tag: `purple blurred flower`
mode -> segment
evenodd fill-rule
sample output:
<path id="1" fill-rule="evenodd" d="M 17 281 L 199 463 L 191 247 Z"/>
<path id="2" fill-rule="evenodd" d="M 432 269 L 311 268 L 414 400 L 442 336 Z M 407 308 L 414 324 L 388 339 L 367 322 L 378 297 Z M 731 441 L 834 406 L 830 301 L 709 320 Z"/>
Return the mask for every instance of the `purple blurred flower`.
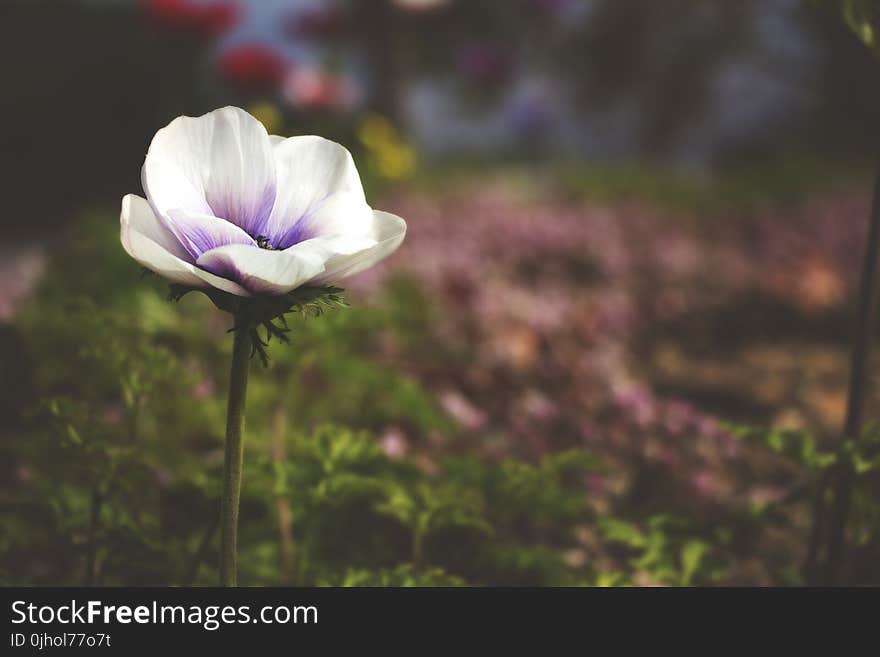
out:
<path id="1" fill-rule="evenodd" d="M 513 62 L 510 53 L 504 48 L 491 44 L 479 42 L 471 42 L 460 46 L 454 51 L 454 62 L 456 67 L 464 76 L 477 83 L 487 84 L 502 82 L 508 79 L 511 72 Z"/>
<path id="2" fill-rule="evenodd" d="M 337 3 L 326 5 L 309 7 L 295 11 L 287 20 L 286 33 L 292 38 L 296 39 L 303 38 L 324 41 L 334 41 L 344 39 L 352 35 L 354 27 L 350 13 Z"/>

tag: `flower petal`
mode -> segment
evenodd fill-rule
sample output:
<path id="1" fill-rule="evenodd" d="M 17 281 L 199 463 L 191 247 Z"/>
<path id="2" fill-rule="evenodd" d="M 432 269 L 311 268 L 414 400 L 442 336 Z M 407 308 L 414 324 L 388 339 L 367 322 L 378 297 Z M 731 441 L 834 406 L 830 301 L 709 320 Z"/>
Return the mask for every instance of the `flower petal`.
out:
<path id="1" fill-rule="evenodd" d="M 189 260 L 188 253 L 165 223 L 157 217 L 145 199 L 137 195 L 129 194 L 123 198 L 121 216 L 121 236 L 124 246 L 126 237 L 130 230 L 136 231 L 176 257 L 185 260 Z"/>
<path id="2" fill-rule="evenodd" d="M 209 214 L 232 222 L 253 236 L 264 233 L 275 199 L 275 163 L 272 146 L 265 128 L 259 121 L 243 110 L 233 107 L 225 107 L 199 117 L 178 117 L 156 134 L 150 146 L 143 168 L 142 179 L 147 196 L 156 212 L 163 215 L 175 208 L 202 214 Z"/>
<path id="3" fill-rule="evenodd" d="M 277 295 L 283 294 L 301 285 L 322 272 L 329 252 L 319 244 L 310 241 L 301 243 L 289 249 L 283 250 L 270 250 L 237 244 L 222 246 L 202 254 L 197 261 L 198 265 L 220 276 L 234 280 L 251 293 Z"/>
<path id="4" fill-rule="evenodd" d="M 200 180 L 191 179 L 186 175 L 182 164 L 168 157 L 148 153 L 141 171 L 141 182 L 146 196 L 155 213 L 164 217 L 171 208 L 180 208 L 194 213 L 209 214 L 213 212 L 207 202 L 203 185 Z"/>
<path id="5" fill-rule="evenodd" d="M 256 242 L 239 227 L 225 220 L 209 215 L 189 212 L 179 209 L 172 209 L 167 212 L 166 224 L 186 251 L 191 257 L 191 261 L 195 262 L 202 253 L 227 244 L 244 244 L 256 247 Z"/>
<path id="6" fill-rule="evenodd" d="M 335 255 L 327 260 L 324 271 L 311 279 L 308 283 L 321 284 L 335 282 L 343 278 L 360 272 L 374 265 L 394 252 L 401 244 L 405 236 L 407 227 L 405 221 L 399 216 L 386 212 L 374 210 L 372 220 L 371 233 L 375 244 L 351 254 L 345 255 Z"/>
<path id="7" fill-rule="evenodd" d="M 301 218 L 312 213 L 330 196 L 344 191 L 362 204 L 366 203 L 363 188 L 351 154 L 343 146 L 318 136 L 298 136 L 275 142 L 273 149 L 277 174 L 278 191 L 267 227 L 267 234 L 273 241 L 287 234 Z"/>
<path id="8" fill-rule="evenodd" d="M 127 253 L 143 266 L 174 282 L 195 287 L 214 287 L 241 296 L 249 296 L 248 292 L 234 282 L 221 278 L 201 269 L 182 259 L 188 256 L 179 243 L 156 217 L 146 199 L 136 195 L 129 194 L 124 197 L 120 217 L 120 236 L 122 244 Z"/>
<path id="9" fill-rule="evenodd" d="M 275 246 L 280 249 L 286 249 L 300 242 L 317 237 L 334 236 L 348 236 L 359 239 L 362 244 L 365 237 L 370 237 L 373 222 L 371 209 L 359 194 L 346 191 L 341 191 L 332 194 L 313 204 L 309 211 L 302 216 L 285 231 L 275 237 Z"/>

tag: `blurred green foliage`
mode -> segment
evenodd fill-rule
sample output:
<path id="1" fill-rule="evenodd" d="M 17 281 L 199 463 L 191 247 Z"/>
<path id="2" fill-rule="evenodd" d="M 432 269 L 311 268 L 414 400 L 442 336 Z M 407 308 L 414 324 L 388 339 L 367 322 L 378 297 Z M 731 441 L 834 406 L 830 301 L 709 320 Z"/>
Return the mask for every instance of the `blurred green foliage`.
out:
<path id="1" fill-rule="evenodd" d="M 420 350 L 437 311 L 415 280 L 397 278 L 377 298 L 319 318 L 291 320 L 292 346 L 273 346 L 268 369 L 255 363 L 249 393 L 240 549 L 240 580 L 247 585 L 280 584 L 370 586 L 715 584 L 737 580 L 729 567 L 736 557 L 752 553 L 767 528 L 795 531 L 820 474 L 840 457 L 822 452 L 808 434 L 738 428 L 741 438 L 792 464 L 804 482 L 784 497 L 693 517 L 673 508 L 641 514 L 639 504 L 607 508 L 591 505 L 588 478 L 607 473 L 609 467 L 581 449 L 548 454 L 536 462 L 476 459 L 460 449 L 423 450 L 437 434 L 454 443 L 457 427 L 405 368 L 377 359 L 381 342 L 393 341 L 401 354 Z M 199 294 L 168 302 L 164 281 L 141 275 L 119 246 L 114 220 L 100 212 L 81 221 L 54 254 L 51 269 L 37 294 L 2 335 L 5 396 L 15 399 L 14 417 L 2 445 L 0 577 L 5 584 L 213 585 L 217 578 L 217 531 L 230 319 Z M 878 429 L 843 450 L 860 475 L 851 530 L 857 551 L 877 552 L 880 512 L 866 485 L 878 472 Z M 388 454 L 376 438 L 389 427 L 404 427 L 414 438 L 417 457 Z M 804 582 L 792 554 L 769 555 L 777 584 Z"/>
<path id="2" fill-rule="evenodd" d="M 3 581 L 12 584 L 213 584 L 216 579 L 216 525 L 222 463 L 222 435 L 230 318 L 216 311 L 205 298 L 194 294 L 175 304 L 163 298 L 165 284 L 151 275 L 143 278 L 119 246 L 113 222 L 99 214 L 85 219 L 53 259 L 53 268 L 33 302 L 17 317 L 13 333 L 23 377 L 12 384 L 19 389 L 22 409 L 12 440 L 4 441 L 3 460 L 9 470 L 1 501 L 6 530 L 0 540 Z M 374 435 L 388 425 L 407 427 L 419 434 L 456 432 L 453 424 L 413 379 L 375 362 L 376 343 L 391 330 L 403 346 L 412 342 L 431 314 L 414 283 L 399 279 L 376 304 L 291 322 L 293 346 L 273 348 L 268 370 L 256 365 L 249 394 L 241 536 L 241 578 L 244 583 L 363 584 L 577 583 L 583 575 L 565 565 L 560 550 L 573 544 L 572 527 L 587 515 L 581 477 L 597 464 L 583 453 L 555 455 L 536 465 L 514 462 L 487 464 L 461 458 L 441 460 L 427 468 L 385 456 Z M 289 501 L 295 564 L 283 574 L 277 503 Z"/>
<path id="3" fill-rule="evenodd" d="M 800 481 L 781 497 L 752 504 L 749 515 L 752 525 L 768 525 L 782 531 L 789 531 L 803 520 L 791 511 L 809 509 L 809 520 L 812 531 L 805 564 L 780 563 L 778 575 L 781 582 L 788 584 L 815 583 L 817 574 L 810 571 L 816 567 L 816 557 L 822 550 L 820 535 L 816 534 L 817 522 L 821 526 L 830 521 L 827 517 L 834 501 L 827 483 L 842 460 L 852 471 L 852 510 L 846 522 L 850 544 L 849 559 L 857 572 L 861 563 L 875 564 L 880 553 L 880 506 L 876 494 L 877 486 L 880 481 L 880 427 L 871 423 L 858 438 L 847 439 L 834 451 L 820 450 L 814 437 L 806 431 L 775 430 L 743 426 L 732 427 L 733 432 L 744 440 L 762 447 L 782 457 L 797 468 Z M 870 571 L 850 573 L 860 581 L 876 583 L 877 570 L 869 566 Z"/>

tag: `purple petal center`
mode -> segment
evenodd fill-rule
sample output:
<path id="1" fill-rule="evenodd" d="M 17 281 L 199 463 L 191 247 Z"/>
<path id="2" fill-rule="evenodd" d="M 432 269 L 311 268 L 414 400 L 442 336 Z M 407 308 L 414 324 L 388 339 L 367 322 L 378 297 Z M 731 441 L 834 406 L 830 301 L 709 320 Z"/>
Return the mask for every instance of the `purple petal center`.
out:
<path id="1" fill-rule="evenodd" d="M 264 233 L 276 199 L 276 189 L 274 184 L 267 184 L 260 195 L 251 201 L 241 198 L 236 195 L 230 194 L 229 190 L 222 190 L 206 195 L 206 200 L 214 216 L 224 219 L 237 226 L 253 237 Z"/>
<path id="2" fill-rule="evenodd" d="M 329 194 L 316 201 L 299 217 L 287 223 L 287 227 L 279 231 L 270 241 L 276 249 L 284 249 L 317 236 L 316 228 L 311 220 L 314 214 L 320 210 L 333 194 Z"/>

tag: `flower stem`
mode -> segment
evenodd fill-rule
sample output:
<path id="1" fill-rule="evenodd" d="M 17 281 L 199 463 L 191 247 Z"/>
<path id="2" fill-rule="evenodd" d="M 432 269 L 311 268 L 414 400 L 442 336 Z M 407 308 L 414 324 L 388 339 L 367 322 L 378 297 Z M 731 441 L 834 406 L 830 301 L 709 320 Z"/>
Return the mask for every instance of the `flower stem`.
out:
<path id="1" fill-rule="evenodd" d="M 813 526 L 804 570 L 808 583 L 829 586 L 838 585 L 844 561 L 846 529 L 852 503 L 854 476 L 852 465 L 843 452 L 846 441 L 859 439 L 862 432 L 863 419 L 870 380 L 869 368 L 880 298 L 880 157 L 875 167 L 873 197 L 859 291 L 858 310 L 852 344 L 846 415 L 840 440 L 839 461 L 819 480 L 813 507 Z"/>
<path id="2" fill-rule="evenodd" d="M 228 401 L 224 469 L 224 488 L 221 508 L 222 524 L 222 534 L 220 580 L 221 586 L 233 587 L 237 585 L 237 538 L 243 455 L 243 436 L 246 396 L 250 354 L 249 330 L 237 317 L 233 350 Z"/>
<path id="3" fill-rule="evenodd" d="M 877 161 L 872 206 L 862 272 L 858 313 L 853 344 L 847 408 L 842 440 L 857 440 L 861 437 L 864 413 L 870 380 L 869 368 L 880 296 L 880 160 Z M 836 468 L 831 488 L 833 494 L 827 551 L 822 577 L 824 585 L 838 585 L 844 555 L 846 526 L 852 504 L 853 482 L 854 474 L 851 463 L 840 454 L 841 459 Z"/>

